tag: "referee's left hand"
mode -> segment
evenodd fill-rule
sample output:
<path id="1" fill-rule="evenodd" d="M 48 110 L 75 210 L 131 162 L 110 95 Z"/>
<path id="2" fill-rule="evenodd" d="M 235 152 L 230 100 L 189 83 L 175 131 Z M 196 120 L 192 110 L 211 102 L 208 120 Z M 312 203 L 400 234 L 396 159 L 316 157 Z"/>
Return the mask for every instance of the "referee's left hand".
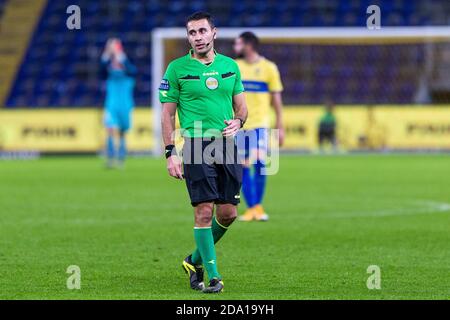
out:
<path id="1" fill-rule="evenodd" d="M 173 155 L 168 158 L 167 159 L 167 167 L 169 175 L 177 179 L 183 180 L 182 166 L 181 162 L 177 156 L 175 155 Z"/>
<path id="2" fill-rule="evenodd" d="M 234 119 L 232 120 L 224 120 L 224 122 L 227 126 L 222 132 L 223 136 L 226 137 L 231 137 L 235 135 L 239 130 L 241 126 L 241 121 L 238 119 Z"/>

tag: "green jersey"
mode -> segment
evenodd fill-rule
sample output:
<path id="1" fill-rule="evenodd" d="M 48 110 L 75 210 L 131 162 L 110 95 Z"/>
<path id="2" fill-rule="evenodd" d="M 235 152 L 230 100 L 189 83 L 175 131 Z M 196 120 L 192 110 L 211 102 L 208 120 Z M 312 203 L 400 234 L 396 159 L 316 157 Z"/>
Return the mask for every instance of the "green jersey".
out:
<path id="1" fill-rule="evenodd" d="M 333 113 L 327 111 L 320 119 L 320 124 L 329 125 L 334 125 L 336 121 L 336 119 Z"/>
<path id="2" fill-rule="evenodd" d="M 192 57 L 192 49 L 188 54 L 180 58 L 173 60 L 169 65 L 159 87 L 159 95 L 161 103 L 170 102 L 177 103 L 177 110 L 181 128 L 186 130 L 185 135 L 192 137 L 209 137 L 216 136 L 227 126 L 223 121 L 233 119 L 233 96 L 243 92 L 244 90 L 239 69 L 236 62 L 232 59 L 228 57 L 217 53 L 213 61 L 207 65 Z"/>

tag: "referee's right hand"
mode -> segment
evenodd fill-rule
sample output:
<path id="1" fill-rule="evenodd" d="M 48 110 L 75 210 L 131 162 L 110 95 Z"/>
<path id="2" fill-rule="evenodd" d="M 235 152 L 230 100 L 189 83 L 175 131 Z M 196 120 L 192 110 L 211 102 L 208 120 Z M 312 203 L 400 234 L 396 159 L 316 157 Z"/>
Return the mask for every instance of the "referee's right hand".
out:
<path id="1" fill-rule="evenodd" d="M 173 155 L 167 158 L 167 168 L 170 176 L 174 177 L 174 178 L 182 180 L 183 178 L 182 168 L 182 164 L 178 156 L 177 155 Z"/>

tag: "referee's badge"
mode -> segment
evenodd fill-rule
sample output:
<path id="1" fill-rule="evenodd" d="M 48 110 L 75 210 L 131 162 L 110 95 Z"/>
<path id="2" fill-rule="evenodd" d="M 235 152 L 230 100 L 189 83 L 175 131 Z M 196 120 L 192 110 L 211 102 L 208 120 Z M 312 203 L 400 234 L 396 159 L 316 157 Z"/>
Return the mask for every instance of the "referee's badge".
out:
<path id="1" fill-rule="evenodd" d="M 219 84 L 217 79 L 212 77 L 208 77 L 210 78 L 207 78 L 205 83 L 207 88 L 211 90 L 213 90 L 217 89 Z"/>

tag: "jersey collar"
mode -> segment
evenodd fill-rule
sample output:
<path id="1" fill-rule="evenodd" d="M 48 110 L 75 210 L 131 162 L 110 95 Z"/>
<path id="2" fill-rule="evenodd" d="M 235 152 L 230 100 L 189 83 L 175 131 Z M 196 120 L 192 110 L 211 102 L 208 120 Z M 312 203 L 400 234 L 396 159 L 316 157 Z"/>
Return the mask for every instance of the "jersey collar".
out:
<path id="1" fill-rule="evenodd" d="M 188 54 L 190 59 L 193 60 L 197 61 L 197 62 L 206 67 L 209 67 L 214 64 L 218 55 L 217 51 L 214 48 L 213 50 L 215 55 L 213 59 L 209 65 L 207 65 L 199 60 L 195 58 L 193 58 L 193 49 L 190 49 Z"/>
<path id="2" fill-rule="evenodd" d="M 242 60 L 248 65 L 256 65 L 260 63 L 265 59 L 263 55 L 262 57 L 261 54 L 258 59 L 255 62 L 251 63 L 247 62 L 244 58 Z"/>

